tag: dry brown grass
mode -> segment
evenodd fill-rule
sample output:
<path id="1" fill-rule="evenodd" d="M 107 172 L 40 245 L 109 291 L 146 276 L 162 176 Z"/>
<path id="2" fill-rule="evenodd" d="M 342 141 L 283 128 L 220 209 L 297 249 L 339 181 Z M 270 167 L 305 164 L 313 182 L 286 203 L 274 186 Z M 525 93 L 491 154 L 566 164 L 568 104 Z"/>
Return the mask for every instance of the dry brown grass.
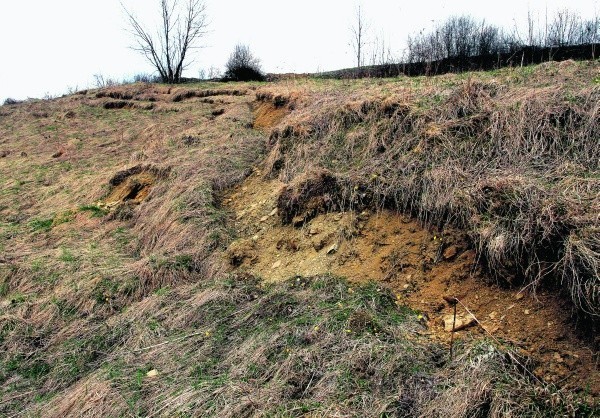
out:
<path id="1" fill-rule="evenodd" d="M 169 89 L 150 85 L 134 85 L 67 97 L 50 101 L 30 101 L 4 110 L 0 125 L 1 140 L 13 150 L 0 167 L 1 193 L 0 249 L 3 255 L 0 272 L 2 371 L 2 411 L 7 412 L 14 403 L 34 402 L 31 393 L 42 396 L 64 390 L 90 370 L 120 342 L 117 336 L 105 328 L 117 313 L 159 289 L 205 279 L 221 268 L 221 259 L 213 254 L 228 243 L 233 233 L 226 223 L 227 213 L 221 208 L 218 197 L 220 192 L 244 179 L 263 155 L 265 138 L 250 128 L 253 118 L 249 108 L 252 98 L 215 91 L 228 99 L 227 112 L 215 120 L 212 103 L 168 104 L 174 111 L 159 112 L 171 98 Z M 141 102 L 140 106 L 105 109 L 105 97 Z M 147 111 L 144 103 L 151 103 L 155 109 Z M 184 140 L 190 137 L 199 138 L 198 142 Z"/>
<path id="2" fill-rule="evenodd" d="M 121 324 L 131 324 L 120 342 L 96 368 L 68 390 L 68 396 L 54 398 L 46 408 L 48 416 L 74 416 L 98 413 L 114 415 L 160 416 L 187 415 L 232 417 L 249 416 L 457 416 L 516 416 L 540 417 L 557 414 L 569 407 L 585 412 L 586 405 L 565 399 L 551 388 L 528 381 L 526 372 L 519 369 L 491 344 L 482 344 L 461 352 L 461 356 L 451 363 L 447 361 L 447 350 L 418 335 L 424 328 L 416 313 L 396 305 L 393 295 L 375 284 L 352 288 L 345 281 L 330 277 L 297 278 L 269 287 L 263 286 L 252 276 L 232 276 L 227 281 L 204 288 L 200 286 L 181 287 L 166 294 L 150 296 L 115 318 Z"/>
<path id="3" fill-rule="evenodd" d="M 472 403 L 456 405 L 457 415 L 478 411 L 526 411 L 535 416 L 586 407 L 577 400 L 560 398 L 557 404 L 546 402 L 554 391 L 529 381 L 498 353 L 483 359 L 464 346 L 464 357 L 448 365 L 439 346 L 420 335 L 421 321 L 416 314 L 396 305 L 386 290 L 373 285 L 350 292 L 346 282 L 331 278 L 299 279 L 266 289 L 254 278 L 227 277 L 222 252 L 236 234 L 220 201 L 221 192 L 243 181 L 270 151 L 268 164 L 286 183 L 290 217 L 329 209 L 326 194 L 337 208 L 383 205 L 411 213 L 441 228 L 449 222 L 469 229 L 484 261 L 494 270 L 522 271 L 534 284 L 549 271 L 568 285 L 578 306 L 596 314 L 598 298 L 598 158 L 597 89 L 588 82 L 597 65 L 577 64 L 560 88 L 551 83 L 563 77 L 560 70 L 507 70 L 475 81 L 457 76 L 423 79 L 337 81 L 287 80 L 260 90 L 253 84 L 231 87 L 214 83 L 176 88 L 143 84 L 88 92 L 49 101 L 30 101 L 0 109 L 0 145 L 4 155 L 0 163 L 0 415 L 172 416 L 176 414 L 234 416 L 354 416 L 418 416 L 443 393 L 472 393 Z M 284 102 L 286 117 L 269 118 L 270 136 L 254 128 L 253 105 Z M 470 386 L 449 377 L 455 369 L 478 380 Z M 501 380 L 523 382 L 519 393 Z M 469 369 L 467 358 L 486 365 Z M 97 203 L 118 200 L 113 208 Z M 114 191 L 127 183 L 127 194 Z M 156 368 L 158 377 L 146 376 Z"/>

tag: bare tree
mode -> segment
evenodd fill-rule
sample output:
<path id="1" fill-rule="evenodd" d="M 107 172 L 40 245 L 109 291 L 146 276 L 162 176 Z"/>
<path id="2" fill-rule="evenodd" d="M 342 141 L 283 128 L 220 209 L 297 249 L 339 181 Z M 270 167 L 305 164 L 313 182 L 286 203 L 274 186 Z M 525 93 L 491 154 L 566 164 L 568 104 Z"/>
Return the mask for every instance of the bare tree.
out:
<path id="1" fill-rule="evenodd" d="M 186 0 L 180 5 L 178 0 L 160 0 L 161 22 L 160 27 L 156 29 L 156 34 L 142 25 L 140 21 L 122 4 L 130 25 L 130 31 L 137 45 L 132 49 L 139 51 L 157 70 L 162 81 L 166 83 L 180 83 L 183 70 L 190 64 L 185 62 L 189 51 L 199 47 L 198 41 L 205 33 L 205 29 L 207 25 L 205 12 L 206 8 L 204 0 Z"/>
<path id="2" fill-rule="evenodd" d="M 487 25 L 484 20 L 479 27 L 481 27 L 479 35 L 477 38 L 476 53 L 479 55 L 491 54 L 498 51 L 500 47 L 500 31 L 498 27 L 491 25 Z"/>
<path id="3" fill-rule="evenodd" d="M 567 9 L 557 11 L 553 21 L 549 24 L 547 42 L 548 46 L 560 46 L 571 45 L 579 43 L 582 32 L 583 34 L 582 28 L 581 17 L 576 13 L 572 12 Z"/>
<path id="4" fill-rule="evenodd" d="M 351 32 L 351 44 L 355 54 L 357 62 L 357 67 L 360 68 L 364 62 L 363 56 L 364 54 L 364 48 L 366 41 L 365 37 L 365 33 L 367 29 L 364 17 L 360 4 L 357 8 L 354 25 L 350 28 Z"/>
<path id="5" fill-rule="evenodd" d="M 379 36 L 375 36 L 371 43 L 371 48 L 369 56 L 369 64 L 373 66 L 378 65 L 383 65 L 392 63 L 393 59 L 391 48 L 389 45 L 386 45 L 386 40 L 383 33 Z"/>

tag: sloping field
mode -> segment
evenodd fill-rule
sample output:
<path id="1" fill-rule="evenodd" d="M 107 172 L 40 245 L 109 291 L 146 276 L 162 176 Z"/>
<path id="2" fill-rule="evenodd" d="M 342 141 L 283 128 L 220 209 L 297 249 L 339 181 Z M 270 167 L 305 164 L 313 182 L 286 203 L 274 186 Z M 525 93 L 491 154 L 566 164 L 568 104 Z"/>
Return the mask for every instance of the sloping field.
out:
<path id="1" fill-rule="evenodd" d="M 600 69 L 597 62 L 568 62 L 492 72 L 421 78 L 347 81 L 300 79 L 267 84 L 131 85 L 0 107 L 0 322 L 0 416 L 593 416 L 599 412 L 598 340 L 600 237 L 599 115 Z"/>

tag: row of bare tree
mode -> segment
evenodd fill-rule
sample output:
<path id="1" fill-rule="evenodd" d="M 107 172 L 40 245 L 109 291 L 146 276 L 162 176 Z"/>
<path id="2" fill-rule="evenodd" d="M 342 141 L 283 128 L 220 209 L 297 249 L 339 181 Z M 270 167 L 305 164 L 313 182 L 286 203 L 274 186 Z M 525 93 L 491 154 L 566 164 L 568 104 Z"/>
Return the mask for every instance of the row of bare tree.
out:
<path id="1" fill-rule="evenodd" d="M 478 21 L 469 16 L 460 16 L 452 17 L 432 29 L 409 37 L 407 44 L 406 62 L 434 61 L 449 58 L 464 58 L 483 55 L 514 52 L 525 47 L 561 47 L 569 45 L 595 44 L 600 42 L 600 17 L 585 20 L 577 13 L 565 9 L 557 12 L 555 16 L 542 25 L 538 24 L 529 13 L 525 34 L 517 28 L 508 31 L 484 21 Z"/>
<path id="2" fill-rule="evenodd" d="M 395 58 L 381 37 L 367 43 L 367 26 L 363 11 L 359 5 L 351 30 L 351 44 L 355 54 L 357 67 L 361 68 L 365 63 L 365 58 L 370 60 L 371 65 L 396 63 L 400 61 L 406 63 L 429 62 L 450 58 L 465 59 L 469 57 L 516 52 L 525 47 L 557 47 L 600 43 L 600 16 L 585 20 L 578 14 L 567 9 L 560 10 L 550 19 L 546 18 L 544 24 L 539 24 L 529 12 L 525 34 L 516 27 L 509 31 L 483 21 L 478 21 L 469 16 L 455 16 L 427 31 L 408 37 L 406 52 L 401 59 Z M 136 45 L 135 49 L 145 56 L 157 71 L 161 80 L 166 83 L 178 83 L 182 81 L 182 74 L 189 62 L 189 51 L 199 47 L 199 41 L 205 33 L 207 25 L 205 0 L 159 0 L 161 17 L 161 23 L 158 29 L 145 27 L 136 16 L 124 7 L 130 26 L 130 30 Z M 245 78 L 262 79 L 258 61 L 250 52 L 247 46 L 237 45 L 228 63 L 225 78 L 232 80 Z"/>
<path id="3" fill-rule="evenodd" d="M 565 9 L 557 11 L 553 17 L 546 16 L 543 24 L 535 19 L 532 13 L 528 13 L 526 25 L 520 29 L 516 26 L 510 30 L 475 19 L 470 16 L 454 16 L 428 30 L 424 30 L 419 33 L 408 37 L 406 49 L 403 56 L 394 55 L 381 36 L 369 39 L 368 28 L 363 9 L 359 6 L 350 29 L 351 40 L 350 44 L 353 50 L 357 67 L 365 65 L 377 65 L 394 64 L 400 62 L 408 63 L 436 61 L 449 58 L 465 58 L 484 55 L 515 52 L 525 47 L 559 47 L 600 43 L 600 17 L 596 16 L 590 19 L 584 19 L 578 13 Z"/>

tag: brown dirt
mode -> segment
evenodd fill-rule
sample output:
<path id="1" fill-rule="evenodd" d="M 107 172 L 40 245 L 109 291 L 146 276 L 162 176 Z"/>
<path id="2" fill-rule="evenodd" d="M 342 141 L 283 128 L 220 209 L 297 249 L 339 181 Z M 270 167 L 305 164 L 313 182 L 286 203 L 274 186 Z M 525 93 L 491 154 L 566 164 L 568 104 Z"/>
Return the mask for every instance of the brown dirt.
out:
<path id="1" fill-rule="evenodd" d="M 125 201 L 129 201 L 139 203 L 145 199 L 149 193 L 152 186 L 157 178 L 151 173 L 147 172 L 143 172 L 128 177 L 124 182 L 113 188 L 109 195 L 104 199 L 104 203 L 109 206 Z"/>
<path id="2" fill-rule="evenodd" d="M 299 227 L 283 224 L 277 210 L 277 200 L 285 185 L 277 180 L 266 180 L 259 170 L 225 197 L 225 203 L 235 214 L 235 226 L 242 237 L 229 246 L 227 255 L 231 268 L 246 271 L 268 282 L 278 281 L 297 275 L 309 276 L 328 273 L 346 277 L 352 282 L 378 281 L 391 288 L 397 296 L 398 301 L 422 312 L 432 338 L 450 344 L 450 333 L 443 330 L 442 318 L 453 312 L 443 297 L 457 297 L 460 301 L 457 312 L 459 316 L 469 317 L 469 310 L 481 324 L 456 333 L 456 339 L 491 338 L 516 349 L 518 353 L 532 360 L 534 372 L 540 380 L 573 390 L 589 391 L 592 396 L 600 396 L 600 377 L 597 353 L 578 336 L 569 318 L 568 305 L 556 295 L 538 290 L 535 294 L 526 289 L 506 289 L 499 286 L 477 267 L 475 251 L 468 249 L 465 234 L 455 230 L 436 231 L 427 229 L 414 220 L 391 211 L 353 213 L 349 212 L 320 214 Z"/>
<path id="3" fill-rule="evenodd" d="M 139 165 L 116 173 L 109 183 L 112 188 L 106 197 L 100 202 L 102 206 L 112 207 L 124 202 L 138 204 L 142 202 L 149 194 L 158 179 L 166 176 L 171 169 L 160 169 L 153 166 L 143 166 Z"/>
<path id="4" fill-rule="evenodd" d="M 285 107 L 278 107 L 274 104 L 269 102 L 263 102 L 258 104 L 254 110 L 254 116 L 255 118 L 253 126 L 257 129 L 268 129 L 278 125 L 289 112 L 289 110 Z"/>

